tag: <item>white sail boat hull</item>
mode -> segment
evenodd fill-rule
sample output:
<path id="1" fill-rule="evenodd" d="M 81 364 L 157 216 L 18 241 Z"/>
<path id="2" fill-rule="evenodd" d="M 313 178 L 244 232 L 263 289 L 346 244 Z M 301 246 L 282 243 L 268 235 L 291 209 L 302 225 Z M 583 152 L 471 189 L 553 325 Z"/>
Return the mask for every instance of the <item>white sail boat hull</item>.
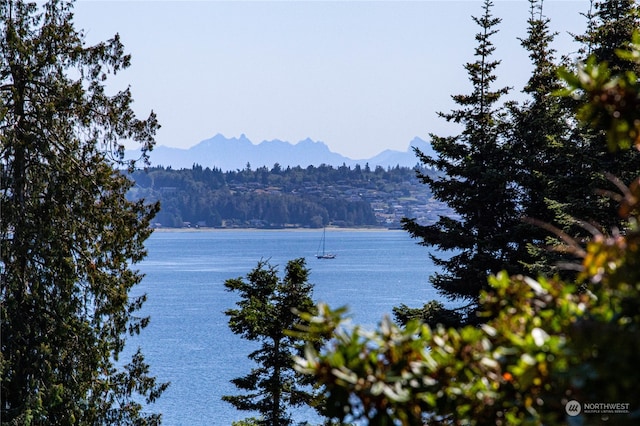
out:
<path id="1" fill-rule="evenodd" d="M 334 254 L 330 254 L 331 253 L 327 254 L 318 254 L 315 256 L 319 259 L 333 259 L 337 256 Z"/>

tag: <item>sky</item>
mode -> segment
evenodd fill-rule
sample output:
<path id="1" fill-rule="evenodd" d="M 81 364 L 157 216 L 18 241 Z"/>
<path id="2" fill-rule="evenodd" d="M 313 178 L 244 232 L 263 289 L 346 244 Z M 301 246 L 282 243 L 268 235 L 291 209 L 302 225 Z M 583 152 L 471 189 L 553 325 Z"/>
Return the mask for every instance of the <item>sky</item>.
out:
<path id="1" fill-rule="evenodd" d="M 455 107 L 451 95 L 470 93 L 471 87 L 463 64 L 474 61 L 475 35 L 480 29 L 471 18 L 482 14 L 482 1 L 115 1 L 77 0 L 74 10 L 76 27 L 85 31 L 87 43 L 95 43 L 119 34 L 127 52 L 132 55 L 132 66 L 107 81 L 109 90 L 132 89 L 135 112 L 143 118 L 153 109 L 162 127 L 157 134 L 156 144 L 186 149 L 219 133 L 229 138 L 244 134 L 254 143 L 276 139 L 296 143 L 307 138 L 326 143 L 331 150 L 353 159 L 369 158 L 387 149 L 405 151 L 415 136 L 429 141 L 429 135 L 455 134 L 457 129 L 436 115 L 438 111 L 446 112 Z M 528 1 L 497 1 L 492 14 L 502 20 L 492 40 L 496 48 L 493 59 L 502 61 L 496 72 L 498 79 L 495 87 L 512 86 L 511 98 L 524 99 L 519 92 L 530 75 L 531 64 L 518 39 L 526 37 Z M 543 9 L 557 35 L 553 46 L 559 54 L 572 54 L 578 49 L 569 33 L 583 34 L 590 1 L 546 0 Z"/>

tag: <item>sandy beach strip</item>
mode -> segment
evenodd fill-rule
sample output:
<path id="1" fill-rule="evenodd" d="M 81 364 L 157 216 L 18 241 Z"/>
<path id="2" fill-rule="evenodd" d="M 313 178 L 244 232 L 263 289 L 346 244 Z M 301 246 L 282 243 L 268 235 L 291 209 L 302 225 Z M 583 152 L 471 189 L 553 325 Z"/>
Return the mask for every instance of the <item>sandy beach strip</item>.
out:
<path id="1" fill-rule="evenodd" d="M 160 227 L 158 228 L 154 228 L 154 232 L 188 233 L 209 232 L 236 232 L 240 231 L 245 232 L 255 232 L 259 231 L 272 232 L 302 232 L 317 233 L 323 230 L 320 228 L 249 228 L 224 228 L 204 227 L 178 228 Z M 398 228 L 391 229 L 383 227 L 326 227 L 326 230 L 330 232 L 370 232 L 391 231 L 402 230 Z"/>

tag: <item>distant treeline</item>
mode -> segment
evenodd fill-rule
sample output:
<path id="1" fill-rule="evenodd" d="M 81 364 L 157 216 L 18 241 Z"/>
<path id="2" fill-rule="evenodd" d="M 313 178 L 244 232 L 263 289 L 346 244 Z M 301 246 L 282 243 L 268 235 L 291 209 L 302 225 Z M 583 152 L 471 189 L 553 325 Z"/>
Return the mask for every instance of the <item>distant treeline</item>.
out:
<path id="1" fill-rule="evenodd" d="M 316 228 L 331 224 L 337 226 L 375 226 L 380 224 L 375 215 L 371 204 L 370 195 L 374 193 L 378 195 L 400 191 L 402 195 L 411 196 L 408 189 L 398 189 L 409 182 L 416 183 L 415 169 L 403 167 L 370 169 L 368 165 L 351 167 L 344 165 L 336 168 L 329 165 L 281 168 L 277 163 L 272 168 L 262 167 L 253 170 L 248 163 L 246 169 L 224 172 L 218 169 L 195 165 L 190 169 L 174 170 L 170 168 L 156 167 L 143 171 L 135 171 L 131 176 L 136 183 L 129 196 L 161 202 L 161 210 L 155 219 L 156 224 L 165 227 L 284 227 L 288 226 Z"/>

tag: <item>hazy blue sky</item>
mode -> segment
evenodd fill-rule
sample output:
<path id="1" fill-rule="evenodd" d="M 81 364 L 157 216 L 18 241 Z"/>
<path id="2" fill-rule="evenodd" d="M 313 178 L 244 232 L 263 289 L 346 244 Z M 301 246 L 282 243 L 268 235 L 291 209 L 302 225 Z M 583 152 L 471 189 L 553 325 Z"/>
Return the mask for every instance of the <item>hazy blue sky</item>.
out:
<path id="1" fill-rule="evenodd" d="M 237 138 L 242 132 L 255 143 L 265 140 L 280 139 L 295 143 L 307 137 L 325 142 L 331 150 L 356 159 L 370 157 L 386 149 L 405 150 L 415 135 L 427 140 L 429 133 L 448 134 L 453 130 L 435 113 L 452 109 L 451 95 L 470 92 L 470 84 L 462 64 L 474 60 L 475 36 L 479 29 L 470 16 L 481 14 L 481 1 L 179 1 L 97 1 L 81 0 L 75 5 L 76 25 L 86 31 L 88 42 L 95 42 L 119 33 L 128 52 L 132 54 L 132 66 L 109 83 L 115 88 L 132 87 L 137 112 L 142 115 L 154 109 L 163 127 L 157 135 L 157 144 L 187 148 L 218 133 Z M 495 1 L 494 16 L 502 18 L 499 34 L 494 38 L 496 59 L 500 59 L 497 85 L 514 87 L 515 97 L 530 74 L 530 63 L 517 38 L 526 36 L 526 20 L 530 14 L 528 1 Z M 571 53 L 577 49 L 567 32 L 583 33 L 588 1 L 547 0 L 544 7 L 553 29 L 559 32 L 554 46 L 559 53 Z"/>

